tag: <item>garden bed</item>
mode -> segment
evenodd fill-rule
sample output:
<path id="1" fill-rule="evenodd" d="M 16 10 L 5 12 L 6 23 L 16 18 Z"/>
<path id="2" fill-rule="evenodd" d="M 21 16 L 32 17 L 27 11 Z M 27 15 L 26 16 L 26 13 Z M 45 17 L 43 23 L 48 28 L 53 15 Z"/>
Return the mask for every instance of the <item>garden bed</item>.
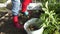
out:
<path id="1" fill-rule="evenodd" d="M 0 19 L 0 33 L 6 34 L 27 34 L 25 30 L 20 30 L 14 27 L 11 17 L 12 19 L 12 16 L 5 16 L 5 18 L 4 19 Z M 19 21 L 23 24 L 28 20 L 32 18 L 39 18 L 41 13 L 41 11 L 37 12 L 33 11 L 30 11 L 31 15 L 30 13 L 29 18 L 24 16 L 19 16 Z M 0 12 L 0 18 L 6 14 L 9 12 Z M 25 33 L 23 33 L 23 32 L 24 32 Z"/>

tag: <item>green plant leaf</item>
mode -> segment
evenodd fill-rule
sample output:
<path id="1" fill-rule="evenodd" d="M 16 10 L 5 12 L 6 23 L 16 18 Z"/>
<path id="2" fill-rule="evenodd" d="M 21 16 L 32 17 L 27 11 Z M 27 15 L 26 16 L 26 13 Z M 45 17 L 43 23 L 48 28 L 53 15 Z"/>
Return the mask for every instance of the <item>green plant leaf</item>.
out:
<path id="1" fill-rule="evenodd" d="M 45 5 L 45 6 L 48 10 L 48 0 Z"/>
<path id="2" fill-rule="evenodd" d="M 47 9 L 46 8 L 42 8 L 43 11 L 47 11 Z"/>

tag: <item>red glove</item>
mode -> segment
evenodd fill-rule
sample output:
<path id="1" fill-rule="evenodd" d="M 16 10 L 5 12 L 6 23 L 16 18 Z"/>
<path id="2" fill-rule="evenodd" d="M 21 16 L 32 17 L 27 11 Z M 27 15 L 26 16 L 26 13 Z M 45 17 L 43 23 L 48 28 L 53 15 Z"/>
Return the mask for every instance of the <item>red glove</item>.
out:
<path id="1" fill-rule="evenodd" d="M 22 12 L 25 12 L 27 10 L 27 6 L 29 5 L 30 2 L 31 4 L 32 0 L 23 0 L 22 5 Z"/>

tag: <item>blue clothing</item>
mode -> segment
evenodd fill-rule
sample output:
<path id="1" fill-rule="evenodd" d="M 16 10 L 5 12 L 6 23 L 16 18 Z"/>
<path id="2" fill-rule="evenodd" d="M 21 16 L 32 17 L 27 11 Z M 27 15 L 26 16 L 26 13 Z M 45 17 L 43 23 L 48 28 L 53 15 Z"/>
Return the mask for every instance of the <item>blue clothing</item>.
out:
<path id="1" fill-rule="evenodd" d="M 12 14 L 14 15 L 18 15 L 19 13 L 19 11 L 21 7 L 21 1 L 19 0 L 12 0 Z M 25 15 L 28 15 L 28 12 L 25 12 Z"/>
<path id="2" fill-rule="evenodd" d="M 19 10 L 20 7 L 20 3 L 21 5 L 20 0 L 12 0 L 12 14 L 14 15 L 18 15 L 19 13 L 20 8 Z"/>

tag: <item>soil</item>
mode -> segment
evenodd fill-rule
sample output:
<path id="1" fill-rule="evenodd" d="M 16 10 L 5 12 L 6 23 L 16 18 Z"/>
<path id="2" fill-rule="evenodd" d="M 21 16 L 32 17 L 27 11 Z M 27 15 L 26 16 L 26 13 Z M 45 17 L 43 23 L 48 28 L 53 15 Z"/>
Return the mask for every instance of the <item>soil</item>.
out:
<path id="1" fill-rule="evenodd" d="M 32 25 L 29 25 L 28 29 L 27 27 L 28 31 L 34 31 L 39 29 L 36 25 L 30 24 Z"/>
<path id="2" fill-rule="evenodd" d="M 1 19 L 0 20 L 0 34 L 27 34 L 25 30 L 23 29 L 18 29 L 14 27 L 12 19 L 12 16 L 5 16 L 5 18 Z M 19 16 L 19 22 L 23 24 L 24 26 L 24 23 L 28 20 L 32 18 L 39 18 L 41 13 L 39 10 L 39 12 L 35 12 L 31 11 L 30 12 L 29 18 L 25 16 Z M 7 13 L 9 12 L 0 12 L 0 18 L 6 14 Z"/>

